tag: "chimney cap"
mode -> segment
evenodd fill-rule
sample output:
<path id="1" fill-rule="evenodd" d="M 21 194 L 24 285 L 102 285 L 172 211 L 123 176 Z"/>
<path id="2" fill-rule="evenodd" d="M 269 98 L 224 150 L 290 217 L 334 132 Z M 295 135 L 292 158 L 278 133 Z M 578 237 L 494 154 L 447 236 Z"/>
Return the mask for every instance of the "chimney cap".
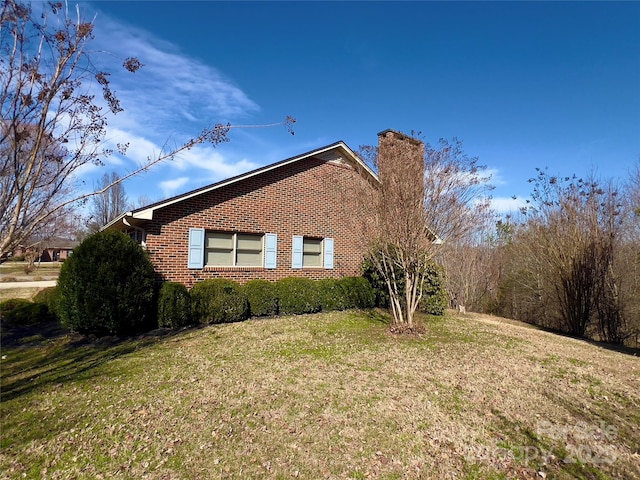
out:
<path id="1" fill-rule="evenodd" d="M 390 133 L 397 137 L 401 140 L 407 140 L 415 144 L 416 145 L 421 145 L 424 143 L 423 142 L 417 139 L 396 130 L 391 129 L 387 129 L 379 133 L 378 132 L 378 137 L 383 137 L 387 136 L 388 133 Z"/>

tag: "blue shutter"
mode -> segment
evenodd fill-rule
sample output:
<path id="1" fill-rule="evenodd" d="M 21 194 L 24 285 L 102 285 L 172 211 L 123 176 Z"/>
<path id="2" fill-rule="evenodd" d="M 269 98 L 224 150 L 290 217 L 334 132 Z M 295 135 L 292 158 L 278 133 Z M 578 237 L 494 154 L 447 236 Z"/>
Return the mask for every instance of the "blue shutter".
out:
<path id="1" fill-rule="evenodd" d="M 205 230 L 202 228 L 189 228 L 188 268 L 193 269 L 201 269 L 204 265 L 204 254 L 205 234 Z"/>
<path id="2" fill-rule="evenodd" d="M 265 236 L 265 268 L 270 269 L 275 269 L 277 265 L 277 234 L 266 233 Z"/>
<path id="3" fill-rule="evenodd" d="M 297 269 L 302 268 L 303 264 L 303 237 L 294 235 L 292 241 L 292 268 Z"/>
<path id="4" fill-rule="evenodd" d="M 324 238 L 324 269 L 334 269 L 334 238 Z"/>

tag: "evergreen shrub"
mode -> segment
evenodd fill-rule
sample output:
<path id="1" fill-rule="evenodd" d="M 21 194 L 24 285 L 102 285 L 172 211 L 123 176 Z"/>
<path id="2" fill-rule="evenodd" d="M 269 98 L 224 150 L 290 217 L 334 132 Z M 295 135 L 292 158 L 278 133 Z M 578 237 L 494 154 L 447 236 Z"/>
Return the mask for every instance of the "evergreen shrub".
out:
<path id="1" fill-rule="evenodd" d="M 48 287 L 39 291 L 33 298 L 34 303 L 41 303 L 47 305 L 50 313 L 56 316 L 57 307 L 58 291 L 57 287 Z"/>
<path id="2" fill-rule="evenodd" d="M 9 327 L 30 326 L 51 321 L 55 318 L 50 312 L 46 304 L 42 303 L 35 303 L 25 299 L 9 299 L 0 303 L 0 313 L 3 325 Z"/>
<path id="3" fill-rule="evenodd" d="M 343 287 L 339 280 L 331 278 L 327 279 L 323 279 L 316 282 L 318 293 L 320 297 L 321 309 L 324 311 L 344 310 L 347 306 L 347 301 L 344 288 Z"/>
<path id="4" fill-rule="evenodd" d="M 316 283 L 312 280 L 307 278 L 287 277 L 276 282 L 279 301 L 279 309 L 280 313 L 285 315 L 294 314 L 301 314 L 318 312 L 321 308 L 320 297 Z"/>
<path id="5" fill-rule="evenodd" d="M 278 314 L 278 296 L 276 284 L 262 279 L 254 279 L 246 283 L 245 289 L 249 304 L 250 315 L 255 316 L 274 316 Z"/>
<path id="6" fill-rule="evenodd" d="M 235 281 L 220 278 L 205 280 L 196 284 L 190 291 L 192 303 L 192 312 L 194 321 L 201 324 L 207 324 L 233 322 L 244 320 L 249 317 L 249 303 L 244 288 Z"/>
<path id="7" fill-rule="evenodd" d="M 448 305 L 448 295 L 445 287 L 444 272 L 444 268 L 432 262 L 427 268 L 427 274 L 423 290 L 423 296 L 419 306 L 419 310 L 432 315 L 443 316 Z"/>
<path id="8" fill-rule="evenodd" d="M 132 239 L 124 233 L 109 230 L 96 233 L 86 238 L 74 251 L 73 255 L 62 264 L 57 286 L 58 290 L 57 312 L 63 324 L 71 330 L 86 334 L 103 335 L 123 335 L 151 329 L 157 325 L 155 307 L 154 269 L 145 251 Z"/>
<path id="9" fill-rule="evenodd" d="M 344 292 L 345 298 L 345 308 L 353 308 L 362 309 L 373 308 L 376 304 L 376 295 L 372 286 L 368 280 L 362 277 L 345 277 L 339 280 L 339 284 Z"/>
<path id="10" fill-rule="evenodd" d="M 443 315 L 448 303 L 448 296 L 445 284 L 445 273 L 443 267 L 435 263 L 431 263 L 426 266 L 427 273 L 423 290 L 423 295 L 418 309 L 423 312 L 433 315 Z M 377 306 L 387 308 L 389 307 L 389 297 L 387 285 L 372 261 L 369 259 L 363 263 L 363 275 L 370 283 L 374 289 Z M 404 301 L 404 295 L 405 287 L 403 270 L 397 266 L 394 273 L 399 284 L 397 284 L 401 297 L 401 301 Z"/>
<path id="11" fill-rule="evenodd" d="M 183 284 L 168 281 L 163 283 L 158 296 L 158 326 L 176 329 L 191 324 L 191 297 L 187 288 Z"/>

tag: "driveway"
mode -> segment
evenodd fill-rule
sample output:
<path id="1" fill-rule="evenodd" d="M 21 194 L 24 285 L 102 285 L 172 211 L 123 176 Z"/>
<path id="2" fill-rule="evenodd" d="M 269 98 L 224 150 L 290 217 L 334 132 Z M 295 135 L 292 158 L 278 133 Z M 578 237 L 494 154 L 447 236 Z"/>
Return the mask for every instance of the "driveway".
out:
<path id="1" fill-rule="evenodd" d="M 0 282 L 0 289 L 5 289 L 28 288 L 44 288 L 49 287 L 56 286 L 56 280 L 46 280 L 44 281 L 31 281 L 9 282 Z"/>

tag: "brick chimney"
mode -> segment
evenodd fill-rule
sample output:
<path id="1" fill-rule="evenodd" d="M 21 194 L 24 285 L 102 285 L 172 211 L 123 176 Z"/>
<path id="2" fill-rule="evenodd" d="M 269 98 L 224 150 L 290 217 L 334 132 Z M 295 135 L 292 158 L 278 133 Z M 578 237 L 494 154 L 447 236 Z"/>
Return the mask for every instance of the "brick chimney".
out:
<path id="1" fill-rule="evenodd" d="M 384 188 L 402 189 L 402 196 L 414 198 L 417 206 L 421 206 L 424 198 L 424 146 L 423 142 L 402 133 L 389 129 L 378 133 L 378 174 Z"/>

